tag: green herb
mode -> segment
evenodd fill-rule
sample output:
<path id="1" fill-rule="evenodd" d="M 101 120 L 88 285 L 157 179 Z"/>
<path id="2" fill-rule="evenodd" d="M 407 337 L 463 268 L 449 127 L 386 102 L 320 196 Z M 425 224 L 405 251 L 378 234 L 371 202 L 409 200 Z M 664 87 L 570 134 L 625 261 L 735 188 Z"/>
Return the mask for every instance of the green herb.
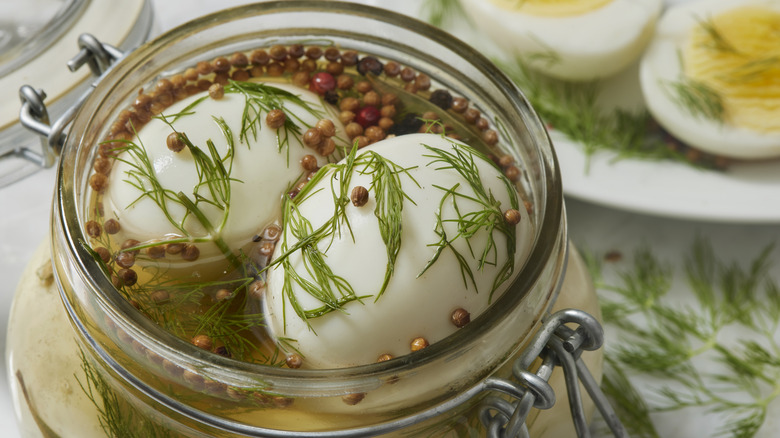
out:
<path id="1" fill-rule="evenodd" d="M 707 44 L 707 47 L 719 52 L 734 53 L 738 53 L 737 49 L 727 41 L 715 26 L 711 18 L 707 19 L 702 19 L 695 16 L 695 19 L 701 28 L 703 30 L 709 35 L 711 42 Z"/>
<path id="2" fill-rule="evenodd" d="M 633 375 L 654 379 L 660 383 L 660 389 L 654 391 L 649 408 L 652 413 L 696 407 L 718 414 L 722 420 L 717 432 L 723 436 L 752 437 L 765 422 L 769 406 L 780 397 L 780 339 L 776 336 L 780 329 L 780 289 L 768 273 L 773 246 L 766 247 L 747 266 L 720 261 L 706 242 L 698 238 L 686 259 L 684 269 L 688 287 L 693 293 L 693 303 L 681 303 L 669 294 L 676 270 L 662 263 L 646 249 L 637 250 L 632 268 L 619 274 L 620 285 L 605 285 L 600 272 L 603 268 L 591 263 L 591 267 L 599 280 L 605 322 L 618 328 L 620 342 L 608 352 L 608 357 L 619 367 Z M 626 422 L 649 421 L 638 409 L 626 413 Z M 620 397 L 622 389 L 602 386 L 612 397 Z M 703 364 L 710 364 L 713 371 L 701 371 Z M 732 335 L 737 332 L 745 334 L 736 339 Z"/>
<path id="3" fill-rule="evenodd" d="M 368 297 L 356 295 L 351 285 L 342 277 L 335 274 L 326 261 L 327 244 L 324 250 L 320 249 L 321 242 L 332 241 L 343 233 L 342 226 L 351 231 L 345 209 L 350 202 L 350 185 L 352 176 L 356 173 L 371 175 L 372 182 L 369 191 L 374 193 L 376 204 L 374 211 L 387 252 L 387 264 L 383 283 L 375 297 L 376 300 L 383 294 L 392 275 L 401 243 L 402 214 L 404 199 L 413 202 L 404 192 L 399 176 L 403 172 L 413 180 L 406 170 L 371 150 L 358 156 L 356 146 L 342 163 L 332 163 L 323 167 L 293 199 L 286 199 L 283 206 L 283 227 L 297 242 L 289 247 L 286 239 L 280 242 L 281 254 L 270 265 L 281 265 L 285 275 L 283 293 L 298 316 L 305 321 L 338 310 L 342 310 L 344 305 Z M 331 184 L 334 211 L 331 217 L 317 229 L 300 213 L 299 205 L 315 193 L 314 187 L 326 177 L 338 183 Z M 300 304 L 292 288 L 297 284 L 304 292 L 322 302 L 323 306 L 305 311 Z M 289 256 L 298 251 L 305 268 L 312 280 L 308 280 L 293 267 Z"/>
<path id="4" fill-rule="evenodd" d="M 676 102 L 694 116 L 717 121 L 721 121 L 723 117 L 724 109 L 721 96 L 711 87 L 700 81 L 685 77 L 677 81 L 670 81 L 666 83 L 668 90 Z"/>
<path id="5" fill-rule="evenodd" d="M 434 264 L 445 249 L 449 249 L 459 262 L 460 270 L 465 286 L 470 282 L 477 289 L 473 272 L 467 258 L 454 247 L 453 243 L 460 239 L 465 240 L 472 259 L 479 260 L 478 270 L 482 270 L 487 265 L 496 266 L 498 258 L 496 242 L 493 234 L 495 230 L 506 237 L 506 262 L 500 267 L 491 289 L 491 296 L 502 283 L 509 279 L 514 271 L 514 257 L 516 249 L 515 227 L 507 224 L 504 218 L 501 202 L 496 199 L 492 192 L 485 188 L 475 157 L 480 157 L 481 161 L 492 164 L 487 158 L 472 148 L 453 142 L 453 151 L 448 151 L 424 145 L 430 153 L 423 156 L 431 159 L 427 166 L 435 166 L 435 170 L 454 170 L 463 178 L 474 193 L 474 197 L 458 191 L 459 183 L 451 187 L 433 186 L 445 193 L 440 202 L 435 229 L 436 234 L 440 237 L 439 241 L 430 245 L 436 249 L 434 254 L 418 276 L 422 275 Z M 503 179 L 510 202 L 509 208 L 517 209 L 519 205 L 517 191 L 506 179 Z M 481 231 L 487 236 L 485 247 L 476 255 L 470 239 Z M 458 203 L 460 199 L 476 203 L 480 208 L 473 211 L 461 213 Z M 454 209 L 457 217 L 444 219 L 441 213 L 444 209 L 446 202 L 450 202 Z M 446 223 L 454 223 L 457 227 L 457 234 L 449 237 L 444 228 Z"/>
<path id="6" fill-rule="evenodd" d="M 453 22 L 466 16 L 465 12 L 459 0 L 423 0 L 420 11 L 421 17 L 425 17 L 427 21 L 435 26 L 440 27 Z"/>
<path id="7" fill-rule="evenodd" d="M 81 368 L 84 374 L 83 379 L 76 375 L 79 385 L 84 393 L 97 409 L 100 424 L 107 437 L 118 438 L 137 436 L 156 438 L 172 437 L 173 435 L 170 429 L 165 428 L 161 425 L 152 421 L 147 414 L 141 412 L 133 406 L 121 400 L 115 391 L 95 367 L 89 361 L 83 351 L 80 351 L 81 363 Z"/>

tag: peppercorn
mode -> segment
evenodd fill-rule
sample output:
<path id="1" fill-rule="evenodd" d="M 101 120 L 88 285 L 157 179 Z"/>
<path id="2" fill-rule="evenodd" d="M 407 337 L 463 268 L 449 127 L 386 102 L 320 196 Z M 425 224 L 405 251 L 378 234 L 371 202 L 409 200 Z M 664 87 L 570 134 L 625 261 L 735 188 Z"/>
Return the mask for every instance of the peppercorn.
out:
<path id="1" fill-rule="evenodd" d="M 459 328 L 463 327 L 470 322 L 470 313 L 462 308 L 458 308 L 453 311 L 451 315 L 451 320 L 454 325 Z"/>
<path id="2" fill-rule="evenodd" d="M 184 140 L 184 133 L 172 132 L 166 137 L 166 144 L 169 150 L 173 151 L 175 153 L 179 152 L 185 148 L 186 144 Z"/>
<path id="3" fill-rule="evenodd" d="M 231 355 L 229 351 L 226 346 L 222 345 L 217 347 L 213 350 L 215 353 L 224 357 L 231 357 Z"/>
<path id="4" fill-rule="evenodd" d="M 504 212 L 504 218 L 508 225 L 513 226 L 517 225 L 521 220 L 522 217 L 519 211 L 515 209 L 509 209 Z"/>
<path id="5" fill-rule="evenodd" d="M 267 113 L 266 118 L 266 123 L 269 128 L 273 129 L 277 129 L 283 126 L 286 120 L 286 114 L 280 109 L 273 109 Z"/>
<path id="6" fill-rule="evenodd" d="M 99 223 L 93 220 L 89 221 L 85 223 L 85 228 L 87 232 L 88 235 L 94 238 L 98 238 L 102 233 L 102 229 Z"/>
<path id="7" fill-rule="evenodd" d="M 356 186 L 352 189 L 350 198 L 353 205 L 357 207 L 361 207 L 365 205 L 369 198 L 369 192 L 365 187 L 361 186 Z"/>
<path id="8" fill-rule="evenodd" d="M 303 360 L 301 356 L 293 353 L 286 357 L 285 362 L 288 367 L 292 369 L 297 369 L 301 367 L 303 362 Z"/>
<path id="9" fill-rule="evenodd" d="M 288 51 L 288 56 L 295 59 L 300 58 L 304 55 L 304 49 L 302 45 L 297 43 L 289 46 Z"/>
<path id="10" fill-rule="evenodd" d="M 191 343 L 196 346 L 205 350 L 211 350 L 213 346 L 213 342 L 211 338 L 204 334 L 194 336 L 191 340 Z"/>
<path id="11" fill-rule="evenodd" d="M 339 96 L 336 90 L 329 90 L 325 92 L 324 97 L 325 102 L 326 102 L 332 105 L 336 105 L 337 104 L 339 100 Z"/>
<path id="12" fill-rule="evenodd" d="M 414 352 L 421 350 L 429 346 L 429 345 L 428 341 L 424 338 L 422 337 L 418 337 L 413 339 L 410 345 L 410 349 L 413 353 Z"/>
<path id="13" fill-rule="evenodd" d="M 405 82 L 409 82 L 413 81 L 416 75 L 416 73 L 412 69 L 408 67 L 405 67 L 401 70 L 400 75 L 401 79 Z"/>
<path id="14" fill-rule="evenodd" d="M 316 157 L 310 154 L 307 154 L 301 158 L 300 162 L 303 169 L 309 172 L 318 169 L 318 163 Z"/>
<path id="15" fill-rule="evenodd" d="M 445 110 L 449 109 L 453 103 L 453 98 L 449 91 L 442 89 L 438 89 L 430 94 L 429 101 L 435 105 Z"/>
<path id="16" fill-rule="evenodd" d="M 371 56 L 365 56 L 359 60 L 357 65 L 357 69 L 360 74 L 365 76 L 366 74 L 371 73 L 377 76 L 383 72 L 384 67 L 382 63 L 376 58 Z"/>
<path id="17" fill-rule="evenodd" d="M 399 135 L 403 135 L 412 133 L 417 132 L 424 122 L 421 120 L 419 115 L 414 113 L 408 113 L 388 131 L 388 134 Z"/>
<path id="18" fill-rule="evenodd" d="M 385 63 L 384 70 L 385 74 L 389 77 L 394 77 L 398 75 L 401 71 L 401 66 L 396 62 L 392 61 Z"/>

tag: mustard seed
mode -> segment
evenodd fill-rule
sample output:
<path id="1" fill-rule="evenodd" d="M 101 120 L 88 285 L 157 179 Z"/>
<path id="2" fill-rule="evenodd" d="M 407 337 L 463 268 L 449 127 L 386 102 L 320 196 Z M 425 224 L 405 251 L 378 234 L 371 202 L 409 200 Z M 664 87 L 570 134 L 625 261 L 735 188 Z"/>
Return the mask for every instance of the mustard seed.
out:
<path id="1" fill-rule="evenodd" d="M 177 153 L 181 151 L 185 148 L 186 144 L 183 138 L 184 134 L 175 132 L 171 132 L 166 139 L 166 144 L 169 150 L 174 151 L 172 152 Z"/>
<path id="2" fill-rule="evenodd" d="M 272 129 L 277 129 L 281 128 L 284 124 L 286 120 L 286 114 L 280 109 L 273 109 L 267 113 L 266 118 L 266 125 Z"/>
<path id="3" fill-rule="evenodd" d="M 102 228 L 99 223 L 93 220 L 91 220 L 85 223 L 85 228 L 88 235 L 94 238 L 99 238 L 102 233 Z"/>
<path id="4" fill-rule="evenodd" d="M 200 254 L 199 248 L 193 244 L 186 244 L 183 249 L 181 253 L 181 257 L 186 261 L 192 261 L 197 260 Z"/>
<path id="5" fill-rule="evenodd" d="M 353 205 L 357 207 L 361 207 L 365 205 L 369 198 L 369 192 L 365 187 L 361 186 L 356 186 L 352 189 L 350 198 Z"/>
<path id="6" fill-rule="evenodd" d="M 422 337 L 418 337 L 413 339 L 410 345 L 410 350 L 413 352 L 419 351 L 429 346 L 429 345 L 428 341 L 424 338 Z"/>
<path id="7" fill-rule="evenodd" d="M 288 367 L 292 369 L 297 369 L 301 367 L 303 363 L 303 360 L 301 356 L 297 354 L 290 354 L 290 355 L 286 357 L 285 362 Z"/>
<path id="8" fill-rule="evenodd" d="M 318 167 L 317 158 L 310 154 L 307 154 L 301 158 L 300 162 L 303 169 L 310 172 L 316 170 Z"/>
<path id="9" fill-rule="evenodd" d="M 361 402 L 365 397 L 365 393 L 351 393 L 353 394 L 349 394 L 342 397 L 342 401 L 346 404 L 352 406 L 357 404 Z"/>
<path id="10" fill-rule="evenodd" d="M 470 322 L 470 313 L 462 308 L 458 308 L 453 311 L 451 315 L 451 320 L 454 325 L 459 328 L 463 327 Z"/>
<path id="11" fill-rule="evenodd" d="M 211 350 L 213 346 L 213 341 L 209 336 L 202 334 L 194 336 L 191 340 L 191 343 L 196 346 L 205 350 Z"/>
<path id="12" fill-rule="evenodd" d="M 508 225 L 513 226 L 517 225 L 521 220 L 522 217 L 519 211 L 515 209 L 509 209 L 504 212 L 504 218 Z"/>

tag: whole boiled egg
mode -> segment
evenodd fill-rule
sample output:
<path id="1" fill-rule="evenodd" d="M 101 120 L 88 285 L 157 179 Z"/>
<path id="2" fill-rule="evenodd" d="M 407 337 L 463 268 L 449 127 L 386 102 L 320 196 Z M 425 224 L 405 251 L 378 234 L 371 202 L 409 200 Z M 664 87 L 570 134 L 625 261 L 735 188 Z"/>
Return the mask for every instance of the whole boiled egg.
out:
<path id="1" fill-rule="evenodd" d="M 517 191 L 490 159 L 462 143 L 434 134 L 410 134 L 383 140 L 360 150 L 353 162 L 349 157 L 334 166 L 324 167 L 284 211 L 283 232 L 268 272 L 264 304 L 269 333 L 301 354 L 306 368 L 338 368 L 373 363 L 384 358 L 403 356 L 445 338 L 478 316 L 509 287 L 529 253 L 533 238 L 531 219 L 519 201 Z"/>
<path id="2" fill-rule="evenodd" d="M 704 0 L 678 5 L 669 9 L 659 23 L 656 34 L 640 64 L 641 87 L 648 109 L 658 122 L 674 136 L 691 146 L 717 155 L 740 159 L 760 159 L 780 156 L 780 0 Z"/>
<path id="3" fill-rule="evenodd" d="M 489 36 L 505 53 L 516 56 L 526 65 L 549 76 L 570 81 L 589 81 L 614 75 L 627 67 L 638 58 L 652 35 L 654 26 L 662 8 L 662 0 L 460 0 L 469 17 L 483 33 Z"/>
<path id="4" fill-rule="evenodd" d="M 294 184 L 305 172 L 300 162 L 304 156 L 311 155 L 322 165 L 328 162 L 328 157 L 305 145 L 295 131 L 304 132 L 323 119 L 331 120 L 335 128 L 334 141 L 343 146 L 349 142 L 343 137 L 344 129 L 335 114 L 315 93 L 290 84 L 253 82 L 214 98 L 203 92 L 176 102 L 143 127 L 129 145 L 119 144 L 122 148 L 111 171 L 104 199 L 106 215 L 119 221 L 125 238 L 145 242 L 185 237 L 202 241 L 220 238 L 231 248 L 238 248 L 250 242 L 253 235 L 277 218 L 281 195 L 258 197 L 258 192 L 281 194 Z M 277 102 L 289 121 L 280 127 L 269 127 L 266 120 L 270 107 L 251 103 L 265 100 Z M 221 260 L 217 246 L 203 243 L 199 246 L 201 261 L 212 255 Z M 193 147 L 171 148 L 169 136 L 185 135 Z M 202 217 L 196 216 L 176 198 L 180 192 L 202 211 Z"/>

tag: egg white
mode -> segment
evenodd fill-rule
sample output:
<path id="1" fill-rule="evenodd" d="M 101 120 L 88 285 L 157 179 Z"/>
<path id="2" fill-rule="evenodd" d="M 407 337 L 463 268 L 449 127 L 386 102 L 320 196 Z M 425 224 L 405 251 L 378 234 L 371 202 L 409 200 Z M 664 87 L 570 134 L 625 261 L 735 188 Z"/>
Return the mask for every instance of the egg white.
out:
<path id="1" fill-rule="evenodd" d="M 581 14 L 564 16 L 537 16 L 498 6 L 489 0 L 461 0 L 461 4 L 480 31 L 488 35 L 507 54 L 519 57 L 528 66 L 552 77 L 572 81 L 589 81 L 614 75 L 624 69 L 637 59 L 652 36 L 654 26 L 662 8 L 662 0 L 614 0 L 604 6 Z"/>
<path id="2" fill-rule="evenodd" d="M 232 131 L 235 152 L 231 174 L 231 198 L 229 214 L 221 236 L 230 247 L 237 248 L 249 243 L 251 237 L 277 217 L 281 196 L 304 172 L 299 162 L 304 155 L 313 154 L 322 165 L 328 161 L 312 149 L 304 146 L 298 136 L 290 135 L 288 148 L 279 148 L 276 130 L 265 127 L 265 112 L 258 119 L 263 125 L 258 130 L 256 139 L 250 134 L 248 141 L 240 139 L 245 99 L 243 95 L 230 93 L 218 100 L 207 98 L 197 105 L 191 115 L 182 116 L 173 123 L 177 131 L 186 134 L 189 140 L 208 154 L 207 141 L 212 140 L 221 157 L 228 153 L 228 145 L 225 136 L 213 117 L 222 118 Z M 122 161 L 117 161 L 112 169 L 109 186 L 105 196 L 106 215 L 119 219 L 125 237 L 144 241 L 182 234 L 170 222 L 156 203 L 141 193 L 135 186 L 124 181 L 132 166 Z M 166 138 L 173 130 L 160 119 L 153 119 L 140 130 L 136 143 L 143 146 L 154 168 L 155 176 L 162 186 L 174 193 L 181 192 L 194 199 L 193 191 L 199 179 L 195 161 L 187 147 L 178 153 L 167 149 Z M 332 119 L 336 125 L 338 136 L 343 136 L 344 129 L 337 117 L 324 106 L 319 96 L 307 90 L 291 85 L 274 83 L 273 86 L 296 94 L 311 107 L 321 111 L 324 117 Z M 293 114 L 312 127 L 319 119 L 298 105 L 287 102 L 284 110 Z M 222 222 L 223 211 L 202 202 L 201 207 L 209 221 L 216 226 Z M 165 110 L 162 114 L 176 114 L 206 94 L 202 93 L 184 99 Z M 199 222 L 190 216 L 185 223 L 185 229 L 194 236 L 209 236 L 207 232 Z M 186 213 L 184 207 L 174 202 L 167 202 L 173 220 L 180 222 Z M 218 254 L 217 248 L 201 244 L 201 255 Z M 208 189 L 200 188 L 199 194 L 209 197 Z M 347 144 L 347 139 L 341 138 L 341 144 Z"/>
<path id="3" fill-rule="evenodd" d="M 780 12 L 780 2 L 776 0 L 702 0 L 696 2 L 680 4 L 669 8 L 658 23 L 656 33 L 640 62 L 640 80 L 642 92 L 648 109 L 657 122 L 674 136 L 687 144 L 703 151 L 726 157 L 741 159 L 762 159 L 780 156 L 780 133 L 765 133 L 694 115 L 676 101 L 668 86 L 670 82 L 679 81 L 682 74 L 682 67 L 679 54 L 686 41 L 689 31 L 702 20 L 736 8 L 751 5 L 763 5 Z"/>
<path id="4" fill-rule="evenodd" d="M 361 302 L 348 302 L 342 310 L 307 320 L 311 327 L 294 312 L 283 292 L 284 267 L 269 269 L 264 304 L 268 327 L 273 337 L 294 339 L 293 345 L 302 353 L 307 367 L 336 368 L 372 363 L 382 354 L 399 356 L 410 353 L 410 340 L 420 336 L 433 343 L 458 330 L 450 320 L 451 311 L 461 307 L 470 312 L 473 320 L 490 305 L 492 282 L 506 259 L 506 238 L 495 230 L 497 266 L 490 265 L 479 271 L 462 238 L 452 243 L 467 259 L 474 273 L 477 290 L 470 284 L 464 284 L 458 263 L 451 250 L 444 249 L 436 263 L 418 277 L 436 250 L 430 245 L 440 240 L 435 232 L 436 216 L 444 192 L 433 185 L 450 188 L 460 183 L 459 192 L 473 196 L 470 185 L 453 170 L 437 170 L 423 154 L 431 154 L 422 144 L 445 150 L 453 150 L 452 140 L 433 134 L 411 134 L 384 140 L 367 147 L 400 166 L 406 168 L 419 187 L 405 174 L 400 175 L 404 191 L 414 203 L 405 200 L 402 212 L 402 231 L 401 246 L 390 281 L 382 296 L 376 299 L 385 275 L 387 257 L 374 210 L 374 193 L 370 190 L 369 203 L 361 207 L 347 205 L 346 212 L 352 235 L 346 232 L 319 245 L 333 271 L 351 284 L 357 295 L 370 295 Z M 315 230 L 333 214 L 332 178 L 327 177 L 319 181 L 310 195 L 298 205 L 300 213 L 309 220 Z M 486 161 L 475 159 L 483 182 L 505 209 L 511 206 L 508 192 L 500 171 Z M 521 208 L 522 218 L 516 229 L 515 273 L 519 272 L 528 253 L 532 239 L 531 224 L 526 212 Z M 293 283 L 293 292 L 304 309 L 318 308 L 323 305 Z M 357 170 L 353 174 L 349 190 L 356 185 L 370 187 L 372 177 Z M 475 252 L 485 247 L 487 233 L 482 231 L 470 239 Z M 298 273 L 306 276 L 306 270 L 298 251 L 288 258 Z M 278 257 L 284 242 L 293 245 L 295 238 L 286 229 L 273 257 Z M 442 207 L 443 219 L 455 217 L 449 202 Z M 463 214 L 476 206 L 470 201 L 457 202 Z M 448 237 L 458 233 L 452 222 L 445 225 Z M 506 289 L 511 281 L 506 281 L 493 295 L 494 300 Z"/>

